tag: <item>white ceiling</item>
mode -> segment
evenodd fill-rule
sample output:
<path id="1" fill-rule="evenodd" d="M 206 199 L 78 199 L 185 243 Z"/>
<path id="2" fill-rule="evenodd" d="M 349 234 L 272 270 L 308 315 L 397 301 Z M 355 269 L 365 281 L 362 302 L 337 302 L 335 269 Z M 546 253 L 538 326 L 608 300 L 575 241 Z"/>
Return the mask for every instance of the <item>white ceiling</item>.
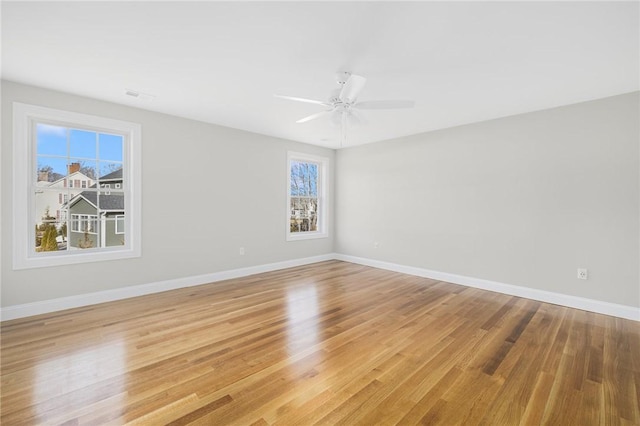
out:
<path id="1" fill-rule="evenodd" d="M 337 71 L 348 71 L 368 78 L 359 100 L 412 99 L 417 102 L 414 110 L 364 111 L 368 125 L 349 128 L 347 139 L 350 146 L 639 90 L 639 2 L 544 2 L 540 3 L 504 2 L 408 2 L 261 2 L 257 3 L 205 2 L 56 3 L 2 2 L 2 78 L 293 140 L 333 147 L 339 145 L 339 131 L 327 118 L 296 125 L 295 120 L 321 110 L 321 106 L 273 98 L 275 93 L 326 100 L 337 86 L 334 76 Z M 123 94 L 127 88 L 154 95 L 154 100 L 136 100 Z"/>

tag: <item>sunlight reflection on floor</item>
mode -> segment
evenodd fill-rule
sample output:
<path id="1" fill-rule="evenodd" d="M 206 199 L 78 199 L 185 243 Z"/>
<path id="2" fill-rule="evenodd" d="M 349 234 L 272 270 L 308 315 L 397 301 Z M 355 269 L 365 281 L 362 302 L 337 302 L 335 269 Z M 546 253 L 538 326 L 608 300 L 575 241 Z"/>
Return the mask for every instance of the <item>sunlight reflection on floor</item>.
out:
<path id="1" fill-rule="evenodd" d="M 106 399 L 112 407 L 124 407 L 126 387 L 126 348 L 124 342 L 119 340 L 106 342 L 60 355 L 54 358 L 45 360 L 35 366 L 35 384 L 32 395 L 34 404 L 38 409 L 37 418 L 51 417 L 51 408 L 44 402 L 58 396 L 67 395 L 77 403 L 69 402 L 70 406 L 76 405 L 77 416 L 83 415 L 90 402 L 105 400 L 104 389 L 100 394 L 92 395 L 85 392 L 100 392 L 100 387 L 91 386 L 100 381 L 108 381 L 108 392 L 110 397 Z M 60 414 L 69 415 L 68 411 Z M 90 409 L 95 410 L 95 405 Z"/>
<path id="2" fill-rule="evenodd" d="M 288 326 L 287 334 L 288 338 L 288 346 L 289 354 L 292 355 L 301 350 L 317 344 L 318 342 L 318 328 L 317 317 L 319 313 L 317 291 L 315 285 L 308 285 L 304 287 L 292 288 L 287 294 L 287 304 Z"/>

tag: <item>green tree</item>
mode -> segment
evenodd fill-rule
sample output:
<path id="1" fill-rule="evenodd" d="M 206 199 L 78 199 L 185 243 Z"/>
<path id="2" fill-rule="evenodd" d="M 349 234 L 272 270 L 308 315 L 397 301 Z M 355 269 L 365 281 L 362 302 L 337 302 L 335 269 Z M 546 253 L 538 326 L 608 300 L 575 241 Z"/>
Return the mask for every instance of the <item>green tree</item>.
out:
<path id="1" fill-rule="evenodd" d="M 42 234 L 39 230 L 38 225 L 35 225 L 35 246 L 36 248 L 40 247 L 42 238 Z"/>
<path id="2" fill-rule="evenodd" d="M 36 227 L 36 251 L 56 251 L 58 250 L 56 237 L 58 233 L 55 224 L 56 218 L 50 215 L 49 207 L 47 207 L 44 215 L 42 218 L 42 222 L 39 227 Z"/>
<path id="3" fill-rule="evenodd" d="M 51 225 L 44 233 L 41 243 L 41 251 L 57 251 L 58 249 L 56 237 L 57 237 L 57 231 L 55 226 Z"/>

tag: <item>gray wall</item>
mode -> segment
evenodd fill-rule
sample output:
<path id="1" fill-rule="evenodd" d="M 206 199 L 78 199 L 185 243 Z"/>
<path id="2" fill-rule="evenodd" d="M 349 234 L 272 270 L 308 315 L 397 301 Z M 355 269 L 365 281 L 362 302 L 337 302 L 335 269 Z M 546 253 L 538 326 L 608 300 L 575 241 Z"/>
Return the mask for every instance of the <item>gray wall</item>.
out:
<path id="1" fill-rule="evenodd" d="M 121 234 L 115 234 L 116 226 L 116 216 L 121 215 L 122 211 L 117 213 L 107 213 L 105 216 L 106 219 L 105 224 L 105 242 L 106 246 L 119 246 L 123 245 L 126 240 L 126 232 Z"/>
<path id="2" fill-rule="evenodd" d="M 2 81 L 2 307 L 153 282 L 330 253 L 333 248 L 333 220 L 330 216 L 330 237 L 325 239 L 285 242 L 286 192 L 286 152 L 291 150 L 325 156 L 330 159 L 330 193 L 333 193 L 333 150 L 279 139 L 34 87 Z M 11 234 L 12 202 L 12 105 L 15 101 L 136 122 L 142 125 L 143 139 L 142 254 L 142 258 L 16 271 L 12 270 L 12 238 Z M 245 247 L 246 256 L 239 256 L 240 246 Z"/>
<path id="3" fill-rule="evenodd" d="M 639 93 L 635 93 L 337 151 L 331 150 L 24 85 L 2 81 L 2 251 L 2 307 L 335 252 L 633 306 L 640 306 L 639 272 L 640 210 Z M 16 271 L 11 269 L 12 101 L 22 102 L 138 122 L 143 125 L 143 254 L 142 258 Z M 330 216 L 330 239 L 285 242 L 286 164 L 287 149 L 330 157 L 330 187 L 337 181 L 334 216 Z M 591 276 L 586 282 L 575 279 L 578 266 L 588 268 Z M 246 248 L 246 256 L 238 255 L 240 245 Z"/>
<path id="4" fill-rule="evenodd" d="M 639 139 L 639 97 L 636 93 L 469 125 L 338 151 L 336 161 L 336 252 L 368 258 L 632 306 L 640 306 L 639 262 Z M 586 282 L 576 279 L 577 267 L 589 268 L 590 277 Z"/>

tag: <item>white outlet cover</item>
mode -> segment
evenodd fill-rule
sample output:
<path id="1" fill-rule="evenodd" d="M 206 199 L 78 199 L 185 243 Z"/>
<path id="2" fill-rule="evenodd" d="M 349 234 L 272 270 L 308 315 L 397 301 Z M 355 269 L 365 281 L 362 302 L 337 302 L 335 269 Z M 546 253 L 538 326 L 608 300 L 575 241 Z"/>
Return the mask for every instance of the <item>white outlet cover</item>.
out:
<path id="1" fill-rule="evenodd" d="M 577 271 L 577 278 L 580 279 L 584 280 L 588 279 L 588 271 L 587 269 L 579 268 Z"/>

